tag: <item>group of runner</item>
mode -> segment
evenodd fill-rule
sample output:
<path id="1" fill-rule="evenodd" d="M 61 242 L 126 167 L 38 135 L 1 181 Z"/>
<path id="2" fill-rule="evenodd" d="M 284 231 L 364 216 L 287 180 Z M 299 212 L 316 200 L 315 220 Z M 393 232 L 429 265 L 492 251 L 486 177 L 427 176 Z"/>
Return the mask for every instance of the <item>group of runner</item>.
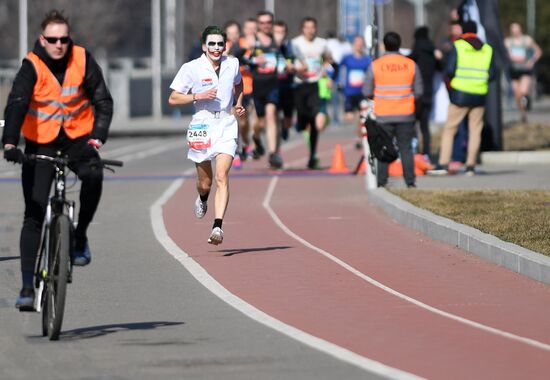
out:
<path id="1" fill-rule="evenodd" d="M 245 20 L 242 27 L 237 21 L 228 21 L 224 27 L 228 42 L 226 54 L 238 58 L 244 86 L 243 106 L 247 109 L 247 116 L 239 120 L 240 148 L 235 162 L 239 164 L 250 157 L 258 159 L 267 154 L 269 167 L 273 169 L 281 169 L 284 163 L 280 153 L 281 140 L 287 140 L 291 128 L 294 124 L 298 132 L 306 132 L 310 150 L 307 165 L 308 169 L 319 169 L 319 161 L 316 154 L 319 134 L 327 124 L 327 103 L 331 96 L 333 83 L 338 74 L 338 62 L 334 62 L 326 39 L 317 36 L 317 22 L 315 18 L 306 17 L 301 20 L 301 34 L 291 40 L 288 35 L 288 26 L 283 20 L 276 21 L 270 11 L 260 11 L 255 18 Z M 342 66 L 346 67 L 346 78 L 343 90 L 346 97 L 345 109 L 348 122 L 353 119 L 352 112 L 358 109 L 365 74 L 370 63 L 370 58 L 365 54 L 363 37 L 357 36 L 346 59 L 342 60 Z"/>

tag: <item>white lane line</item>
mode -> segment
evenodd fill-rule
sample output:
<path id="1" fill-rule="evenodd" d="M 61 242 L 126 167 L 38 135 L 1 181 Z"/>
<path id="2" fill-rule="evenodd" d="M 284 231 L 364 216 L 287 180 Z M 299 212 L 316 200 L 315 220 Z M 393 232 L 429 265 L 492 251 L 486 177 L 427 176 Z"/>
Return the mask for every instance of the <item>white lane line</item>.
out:
<path id="1" fill-rule="evenodd" d="M 184 140 L 177 140 L 170 142 L 161 142 L 150 148 L 136 151 L 127 154 L 119 155 L 115 155 L 114 158 L 126 162 L 133 161 L 146 158 L 151 156 L 156 155 L 172 150 L 179 148 L 183 150 L 186 149 L 186 144 Z"/>
<path id="2" fill-rule="evenodd" d="M 0 172 L 0 177 L 13 177 L 20 174 L 20 172 L 11 170 L 12 171 Z"/>
<path id="3" fill-rule="evenodd" d="M 550 351 L 550 345 L 528 338 L 520 336 L 495 328 L 464 318 L 444 311 L 401 293 L 385 285 L 366 275 L 350 265 L 320 248 L 310 243 L 293 232 L 285 225 L 273 210 L 270 205 L 274 190 L 278 181 L 278 177 L 274 177 L 271 181 L 263 203 L 263 206 L 267 211 L 275 223 L 288 235 L 307 247 L 331 260 L 358 277 L 383 290 L 399 298 L 431 312 L 450 319 L 481 330 L 535 347 L 543 350 Z"/>
<path id="4" fill-rule="evenodd" d="M 115 156 L 125 154 L 131 152 L 135 152 L 139 150 L 148 148 L 149 147 L 157 146 L 162 143 L 163 140 L 159 139 L 155 139 L 153 140 L 149 140 L 139 143 L 131 142 L 126 145 L 108 150 L 101 150 L 101 155 L 107 158 L 111 158 Z"/>
<path id="5" fill-rule="evenodd" d="M 383 364 L 359 355 L 349 350 L 309 334 L 274 318 L 263 312 L 231 293 L 211 276 L 170 238 L 164 224 L 162 207 L 175 193 L 185 180 L 180 179 L 173 182 L 170 186 L 150 208 L 151 223 L 156 238 L 171 255 L 177 260 L 205 287 L 225 302 L 250 318 L 289 337 L 338 359 L 374 374 L 392 379 L 422 379 L 417 376 Z"/>

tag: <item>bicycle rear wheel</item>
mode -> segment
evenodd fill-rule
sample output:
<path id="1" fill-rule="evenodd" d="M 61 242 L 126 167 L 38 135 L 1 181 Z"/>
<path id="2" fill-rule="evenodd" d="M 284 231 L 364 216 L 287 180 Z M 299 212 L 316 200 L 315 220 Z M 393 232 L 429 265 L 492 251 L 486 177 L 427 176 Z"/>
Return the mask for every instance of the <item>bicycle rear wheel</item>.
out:
<path id="1" fill-rule="evenodd" d="M 50 228 L 50 239 L 48 261 L 48 270 L 45 293 L 46 292 L 45 306 L 43 310 L 43 318 L 47 323 L 47 329 L 49 340 L 58 340 L 62 324 L 64 312 L 67 282 L 70 270 L 71 226 L 70 219 L 65 215 L 59 215 L 53 222 Z"/>

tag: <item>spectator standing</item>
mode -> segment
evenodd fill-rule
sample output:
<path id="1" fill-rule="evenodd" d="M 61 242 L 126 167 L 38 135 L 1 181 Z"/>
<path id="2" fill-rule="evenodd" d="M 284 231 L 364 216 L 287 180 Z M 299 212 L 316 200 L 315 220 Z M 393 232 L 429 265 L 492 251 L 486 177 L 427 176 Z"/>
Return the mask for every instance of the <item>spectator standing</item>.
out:
<path id="1" fill-rule="evenodd" d="M 443 56 L 442 52 L 436 49 L 429 37 L 429 30 L 427 26 L 422 26 L 416 29 L 414 36 L 414 42 L 412 51 L 409 57 L 414 60 L 419 68 L 422 77 L 423 85 L 423 94 L 418 100 L 416 106 L 416 118 L 419 123 L 422 139 L 422 154 L 430 156 L 430 138 L 429 119 L 433 103 L 433 78 L 436 70 L 441 70 L 441 60 Z"/>
<path id="2" fill-rule="evenodd" d="M 455 166 L 461 166 L 465 163 L 468 143 L 468 119 L 464 118 L 460 123 L 457 132 L 454 137 L 452 153 L 452 159 L 451 163 Z M 452 9 L 450 16 L 448 38 L 442 43 L 441 48 L 443 55 L 442 67 L 445 67 L 448 58 L 454 47 L 453 42 L 462 37 L 462 26 L 459 19 L 458 9 Z M 446 87 L 448 92 L 450 91 L 450 82 L 448 78 L 445 78 Z"/>
<path id="3" fill-rule="evenodd" d="M 415 119 L 415 100 L 421 96 L 423 91 L 422 80 L 418 67 L 413 60 L 400 54 L 401 39 L 398 33 L 392 32 L 387 32 L 383 39 L 385 51 L 384 55 L 373 61 L 367 73 L 364 90 L 365 96 L 374 100 L 374 110 L 377 121 L 384 130 L 396 138 L 402 162 L 404 179 L 408 188 L 415 187 L 414 158 L 411 143 L 416 134 L 414 125 Z M 378 161 L 377 178 L 378 186 L 386 186 L 388 178 L 388 164 Z"/>
<path id="4" fill-rule="evenodd" d="M 534 66 L 541 56 L 542 52 L 539 46 L 530 36 L 523 34 L 522 29 L 519 23 L 512 23 L 510 26 L 510 35 L 505 39 L 504 43 L 507 49 L 510 62 L 510 66 L 509 73 L 516 102 L 521 115 L 521 121 L 527 122 L 527 112 L 530 108 L 530 102 L 529 94 Z"/>
<path id="5" fill-rule="evenodd" d="M 434 170 L 429 171 L 430 174 L 443 175 L 448 174 L 448 166 L 452 152 L 453 139 L 457 131 L 458 125 L 468 115 L 468 128 L 469 132 L 466 165 L 466 175 L 475 175 L 475 165 L 480 145 L 486 97 L 489 83 L 494 77 L 493 54 L 492 47 L 488 44 L 481 41 L 477 36 L 477 26 L 475 22 L 468 21 L 463 24 L 463 33 L 460 39 L 454 41 L 452 50 L 446 63 L 445 74 L 450 80 L 450 101 L 447 120 L 443 128 L 439 163 Z"/>

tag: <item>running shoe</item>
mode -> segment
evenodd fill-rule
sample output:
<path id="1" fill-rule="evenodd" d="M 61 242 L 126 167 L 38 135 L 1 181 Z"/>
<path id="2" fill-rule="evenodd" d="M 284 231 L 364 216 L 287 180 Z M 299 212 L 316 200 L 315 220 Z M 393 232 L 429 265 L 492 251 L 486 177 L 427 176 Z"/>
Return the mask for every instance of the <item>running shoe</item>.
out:
<path id="1" fill-rule="evenodd" d="M 318 158 L 311 158 L 313 159 L 309 159 L 307 167 L 312 170 L 316 170 L 320 169 L 319 160 Z"/>
<path id="2" fill-rule="evenodd" d="M 232 162 L 232 168 L 234 168 L 238 170 L 242 168 L 242 163 L 240 155 L 236 154 Z"/>
<path id="3" fill-rule="evenodd" d="M 91 252 L 88 243 L 86 242 L 81 249 L 76 247 L 75 248 L 72 252 L 72 257 L 74 267 L 75 266 L 84 266 L 88 265 L 91 261 Z"/>
<path id="4" fill-rule="evenodd" d="M 444 165 L 437 164 L 434 169 L 427 170 L 426 173 L 426 174 L 436 176 L 444 176 L 449 174 L 448 166 Z"/>
<path id="5" fill-rule="evenodd" d="M 248 159 L 249 151 L 249 147 L 247 146 L 243 146 L 239 153 L 239 154 L 241 161 L 242 162 L 246 161 L 247 157 Z"/>
<path id="6" fill-rule="evenodd" d="M 214 227 L 212 231 L 208 240 L 208 242 L 209 244 L 218 245 L 222 243 L 223 239 L 223 232 L 221 228 L 217 227 Z"/>
<path id="7" fill-rule="evenodd" d="M 258 159 L 265 154 L 265 149 L 259 137 L 255 137 L 253 136 L 252 138 L 254 142 L 255 147 L 253 151 L 253 157 L 254 159 Z"/>
<path id="8" fill-rule="evenodd" d="M 474 176 L 476 175 L 475 168 L 474 166 L 467 166 L 465 170 L 465 175 L 468 176 Z"/>
<path id="9" fill-rule="evenodd" d="M 194 207 L 195 215 L 198 219 L 202 219 L 205 215 L 207 211 L 207 202 L 205 202 L 201 201 L 200 196 L 198 196 L 195 202 Z"/>
<path id="10" fill-rule="evenodd" d="M 23 287 L 16 301 L 16 306 L 21 312 L 34 311 L 35 293 L 33 287 L 29 288 Z"/>
<path id="11" fill-rule="evenodd" d="M 284 128 L 284 126 L 281 130 L 281 138 L 285 141 L 287 141 L 289 137 L 289 128 Z"/>
<path id="12" fill-rule="evenodd" d="M 272 169 L 281 169 L 283 166 L 283 161 L 281 157 L 281 156 L 276 153 L 271 153 L 269 156 L 269 164 Z"/>
<path id="13" fill-rule="evenodd" d="M 528 96 L 525 95 L 520 98 L 520 100 L 521 106 L 524 110 L 529 111 L 531 110 L 531 98 L 530 100 Z"/>

